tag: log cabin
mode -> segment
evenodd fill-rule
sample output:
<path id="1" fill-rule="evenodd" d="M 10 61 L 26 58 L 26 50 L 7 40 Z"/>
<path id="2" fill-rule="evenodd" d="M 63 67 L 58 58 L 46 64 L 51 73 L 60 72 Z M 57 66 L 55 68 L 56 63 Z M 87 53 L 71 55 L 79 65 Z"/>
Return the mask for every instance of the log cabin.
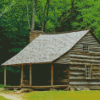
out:
<path id="1" fill-rule="evenodd" d="M 65 88 L 69 86 L 82 86 L 87 87 L 90 89 L 100 89 L 100 42 L 96 37 L 92 31 L 93 30 L 87 29 L 89 30 L 83 30 L 79 31 L 60 34 L 48 34 L 42 33 L 37 31 L 32 32 L 30 36 L 30 42 L 24 49 L 14 56 L 2 64 L 2 66 L 5 66 L 4 75 L 4 85 L 6 88 L 6 68 L 9 66 L 18 67 L 16 66 L 21 66 L 21 75 L 20 82 L 19 86 L 9 86 L 12 87 L 21 87 L 19 88 L 27 87 L 35 89 L 42 89 L 61 88 Z M 26 75 L 28 77 L 25 79 Z"/>

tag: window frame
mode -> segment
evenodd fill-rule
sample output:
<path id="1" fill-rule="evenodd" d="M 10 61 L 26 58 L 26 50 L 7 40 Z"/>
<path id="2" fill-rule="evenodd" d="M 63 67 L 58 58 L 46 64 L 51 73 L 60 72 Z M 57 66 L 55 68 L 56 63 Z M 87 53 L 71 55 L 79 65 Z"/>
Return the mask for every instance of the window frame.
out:
<path id="1" fill-rule="evenodd" d="M 89 45 L 84 43 L 83 46 L 83 52 L 89 52 Z"/>
<path id="2" fill-rule="evenodd" d="M 85 65 L 85 78 L 87 79 L 91 79 L 92 77 L 92 65 Z M 89 72 L 88 70 L 89 74 L 89 77 L 87 77 L 87 67 L 89 67 Z"/>

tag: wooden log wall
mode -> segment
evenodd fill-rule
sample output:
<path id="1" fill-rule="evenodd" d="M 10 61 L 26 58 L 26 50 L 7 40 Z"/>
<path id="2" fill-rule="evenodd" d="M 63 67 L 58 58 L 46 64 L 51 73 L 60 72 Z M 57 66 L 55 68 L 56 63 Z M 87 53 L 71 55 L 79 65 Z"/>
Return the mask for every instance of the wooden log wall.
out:
<path id="1" fill-rule="evenodd" d="M 79 85 L 84 86 L 88 86 L 86 85 L 90 86 L 95 85 L 100 86 L 100 66 L 98 65 L 89 66 L 91 67 L 91 75 L 90 73 L 91 77 L 90 78 L 86 78 L 86 74 L 85 65 L 70 65 L 69 68 L 69 85 L 81 86 Z"/>
<path id="2" fill-rule="evenodd" d="M 98 64 L 99 66 L 100 62 L 100 45 L 98 41 L 93 37 L 91 33 L 89 33 L 77 43 L 75 47 L 73 47 L 69 53 L 70 53 L 70 62 L 73 63 L 78 63 L 87 64 L 85 63 L 96 65 L 94 64 Z M 88 44 L 89 50 L 88 52 L 84 52 L 83 49 L 83 44 Z"/>
<path id="3" fill-rule="evenodd" d="M 100 63 L 100 46 L 99 42 L 95 39 L 91 33 L 89 32 L 86 36 L 81 39 L 70 51 L 55 62 L 55 63 L 68 64 L 68 63 L 73 64 L 88 64 L 99 65 Z M 88 52 L 84 52 L 83 49 L 83 44 L 88 44 L 89 48 L 89 51 Z"/>
<path id="4" fill-rule="evenodd" d="M 54 62 L 56 63 L 65 64 L 69 64 L 69 84 L 72 85 L 89 85 L 89 86 L 93 85 L 95 86 L 100 85 L 100 45 L 99 43 L 91 33 L 90 32 L 80 40 L 70 51 L 61 57 L 56 61 Z M 90 78 L 86 79 L 86 69 L 85 65 L 86 67 L 88 64 L 91 68 L 91 75 L 90 79 L 88 79 Z M 83 44 L 88 44 L 89 48 L 89 51 L 88 52 L 84 52 L 83 49 Z"/>
<path id="5" fill-rule="evenodd" d="M 60 65 L 56 64 L 58 65 L 54 65 L 54 85 L 68 85 L 69 79 L 68 73 L 69 69 L 69 65 L 61 65 L 63 64 Z"/>
<path id="6" fill-rule="evenodd" d="M 100 65 L 93 65 L 92 68 L 92 78 L 95 79 L 100 79 Z"/>

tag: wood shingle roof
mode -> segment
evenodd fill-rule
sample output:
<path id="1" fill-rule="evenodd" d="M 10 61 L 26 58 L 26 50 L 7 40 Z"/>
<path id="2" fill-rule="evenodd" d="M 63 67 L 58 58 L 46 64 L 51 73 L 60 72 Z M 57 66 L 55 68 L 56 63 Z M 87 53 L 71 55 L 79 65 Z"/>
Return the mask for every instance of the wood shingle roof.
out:
<path id="1" fill-rule="evenodd" d="M 69 51 L 83 36 L 89 32 L 89 30 L 85 30 L 83 31 L 73 32 L 69 33 L 57 34 L 48 35 L 50 34 L 46 35 L 42 34 L 40 35 L 30 43 L 22 50 L 17 54 L 10 59 L 3 63 L 2 66 L 5 65 L 23 64 L 26 63 L 24 64 L 28 63 L 26 64 L 35 63 L 42 63 L 51 62 L 63 55 L 65 53 Z"/>

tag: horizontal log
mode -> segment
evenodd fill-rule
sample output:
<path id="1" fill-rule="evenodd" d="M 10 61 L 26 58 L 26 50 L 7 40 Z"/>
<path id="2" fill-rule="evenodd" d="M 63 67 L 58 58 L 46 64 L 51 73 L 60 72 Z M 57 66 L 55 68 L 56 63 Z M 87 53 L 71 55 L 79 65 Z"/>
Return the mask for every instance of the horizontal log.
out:
<path id="1" fill-rule="evenodd" d="M 85 68 L 73 67 L 69 67 L 70 70 L 80 70 L 84 71 L 85 69 Z"/>
<path id="2" fill-rule="evenodd" d="M 85 65 L 78 65 L 72 64 L 68 67 L 70 68 L 71 67 L 75 68 L 73 67 L 77 68 L 75 67 L 80 68 L 85 68 Z"/>
<path id="3" fill-rule="evenodd" d="M 84 73 L 83 75 L 78 75 L 70 74 L 69 77 L 85 77 Z"/>
<path id="4" fill-rule="evenodd" d="M 83 40 L 79 42 L 81 42 L 86 41 L 83 43 L 87 43 L 87 44 L 91 42 L 92 43 L 96 43 L 97 45 L 97 41 L 96 40 L 92 40 L 90 41 L 88 37 L 86 40 L 86 38 Z"/>
<path id="5" fill-rule="evenodd" d="M 96 52 L 92 53 L 92 52 L 87 53 L 89 52 L 85 53 L 85 55 L 91 55 L 96 56 L 100 56 L 100 53 L 94 53 Z M 70 52 L 70 54 L 75 54 L 80 55 L 84 55 L 84 52 Z"/>
<path id="6" fill-rule="evenodd" d="M 100 86 L 90 86 L 89 89 L 94 90 L 100 90 Z"/>
<path id="7" fill-rule="evenodd" d="M 91 48 L 89 51 L 92 52 L 100 52 L 100 49 Z"/>
<path id="8" fill-rule="evenodd" d="M 71 77 L 70 75 L 69 79 L 84 79 L 85 77 L 84 76 L 76 77 Z"/>
<path id="9" fill-rule="evenodd" d="M 86 41 L 86 42 L 89 41 L 93 41 L 97 42 L 96 39 L 95 39 L 91 36 L 88 36 L 84 37 L 81 41 L 87 40 Z"/>
<path id="10" fill-rule="evenodd" d="M 94 46 L 98 44 L 95 42 L 90 42 L 92 41 L 89 42 L 88 40 L 88 44 L 90 45 L 94 45 Z M 79 46 L 86 43 L 87 42 L 81 41 L 83 42 L 78 42 L 80 43 L 75 46 Z"/>
<path id="11" fill-rule="evenodd" d="M 91 53 L 100 54 L 100 52 L 89 51 L 89 53 Z"/>
<path id="12" fill-rule="evenodd" d="M 97 70 L 97 73 L 100 73 L 100 69 L 99 68 L 97 69 L 92 69 L 92 72 L 95 73 L 96 73 Z"/>
<path id="13" fill-rule="evenodd" d="M 100 79 L 100 75 L 99 77 L 94 77 L 93 75 L 92 79 Z"/>
<path id="14" fill-rule="evenodd" d="M 100 68 L 92 68 L 93 71 L 100 71 Z"/>
<path id="15" fill-rule="evenodd" d="M 73 61 L 75 62 L 69 61 L 71 62 L 67 62 L 66 64 L 71 64 L 80 65 L 100 65 L 100 63 L 94 63 L 90 64 L 92 63 L 81 62 L 77 62 Z M 65 63 L 63 63 L 61 64 L 65 64 Z"/>
<path id="16" fill-rule="evenodd" d="M 74 57 L 81 58 L 95 58 L 100 59 L 100 56 L 92 56 L 84 55 L 80 55 L 70 54 L 70 57 Z"/>
<path id="17" fill-rule="evenodd" d="M 96 75 L 100 76 L 100 73 L 92 73 L 92 75 Z"/>
<path id="18" fill-rule="evenodd" d="M 100 47 L 96 46 L 90 46 L 91 48 L 89 49 L 100 49 Z"/>
<path id="19" fill-rule="evenodd" d="M 87 84 L 92 85 L 90 84 L 96 85 L 94 84 L 100 85 L 100 82 L 69 82 L 70 85 L 74 84 L 72 85 L 78 85 L 83 84 L 83 85 Z"/>
<path id="20" fill-rule="evenodd" d="M 69 72 L 69 74 L 76 75 L 82 75 L 86 73 L 82 72 Z"/>
<path id="21" fill-rule="evenodd" d="M 84 42 L 86 41 L 80 41 L 79 44 L 83 44 L 88 43 L 90 45 L 97 45 L 98 43 L 94 41 L 95 42 L 88 41 Z"/>
<path id="22" fill-rule="evenodd" d="M 92 60 L 86 59 L 82 59 L 70 58 L 71 61 L 75 61 L 88 62 L 97 62 L 98 63 L 99 62 L 100 64 L 100 60 Z"/>
<path id="23" fill-rule="evenodd" d="M 83 49 L 82 48 L 80 49 L 73 49 L 72 48 L 71 53 L 74 52 L 79 52 L 84 53 Z M 91 53 L 100 54 L 100 52 L 98 50 L 97 52 L 95 48 L 95 50 L 92 50 L 88 49 L 90 50 L 86 52 Z"/>
<path id="24" fill-rule="evenodd" d="M 97 42 L 96 39 L 95 39 L 91 36 L 87 36 L 81 39 L 83 40 L 80 41 L 87 41 L 85 42 L 89 41 L 93 41 Z"/>
<path id="25" fill-rule="evenodd" d="M 84 75 L 84 79 L 70 79 L 70 82 L 100 82 L 100 78 L 96 78 L 92 77 L 93 78 L 86 78 Z M 80 77 L 81 77 L 81 76 L 80 75 Z"/>
<path id="26" fill-rule="evenodd" d="M 69 70 L 69 74 L 70 72 L 75 73 L 73 72 L 78 73 L 85 73 L 85 69 L 84 71 L 82 70 Z M 74 74 L 73 73 L 73 75 L 74 75 Z"/>
<path id="27" fill-rule="evenodd" d="M 52 88 L 50 87 L 59 88 L 64 87 L 68 87 L 68 85 L 54 85 L 52 86 L 24 86 L 22 87 L 28 88 L 41 89 Z M 17 88 L 21 88 L 21 86 L 9 86 L 5 88 L 12 88 L 10 89 Z"/>
<path id="28" fill-rule="evenodd" d="M 83 52 L 83 49 L 72 49 L 71 52 Z"/>
<path id="29" fill-rule="evenodd" d="M 70 60 L 64 59 L 65 60 L 60 59 L 54 63 L 64 64 L 63 63 L 67 64 Z"/>

